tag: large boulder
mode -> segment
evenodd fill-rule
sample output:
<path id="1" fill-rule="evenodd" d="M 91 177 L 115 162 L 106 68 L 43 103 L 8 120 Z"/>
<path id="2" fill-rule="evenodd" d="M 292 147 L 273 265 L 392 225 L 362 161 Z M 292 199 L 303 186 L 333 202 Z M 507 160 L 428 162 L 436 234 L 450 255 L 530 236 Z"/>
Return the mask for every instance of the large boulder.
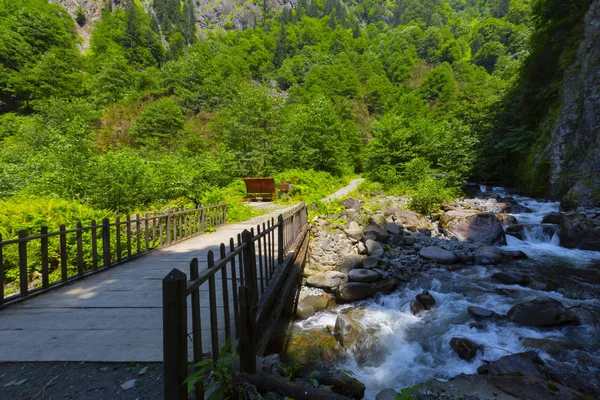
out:
<path id="1" fill-rule="evenodd" d="M 366 240 L 365 245 L 367 250 L 367 254 L 373 257 L 375 257 L 379 258 L 383 256 L 384 252 L 384 250 L 381 244 L 377 241 L 371 239 L 367 239 L 369 240 Z"/>
<path id="2" fill-rule="evenodd" d="M 418 213 L 408 210 L 400 209 L 395 209 L 393 213 L 393 217 L 396 223 L 401 225 L 405 228 L 411 231 L 416 232 L 420 228 L 430 228 L 431 225 L 427 219 L 422 215 Z"/>
<path id="3" fill-rule="evenodd" d="M 550 326 L 571 325 L 579 325 L 579 320 L 574 314 L 567 310 L 565 306 L 558 301 L 549 297 L 539 297 L 527 302 L 519 304 L 510 309 L 507 315 L 512 322 L 525 326 L 546 327 Z"/>
<path id="4" fill-rule="evenodd" d="M 380 274 L 378 272 L 367 269 L 355 269 L 351 271 L 348 276 L 350 282 L 360 282 L 369 283 L 377 281 L 381 278 Z"/>
<path id="5" fill-rule="evenodd" d="M 509 262 L 512 259 L 500 249 L 496 247 L 490 246 L 480 246 L 475 252 L 475 263 L 481 265 L 491 265 L 505 263 Z"/>
<path id="6" fill-rule="evenodd" d="M 375 268 L 378 266 L 380 258 L 375 256 L 368 256 L 370 257 L 366 257 L 363 261 L 363 268 L 370 269 Z"/>
<path id="7" fill-rule="evenodd" d="M 476 355 L 481 346 L 466 338 L 457 337 L 453 337 L 450 342 L 450 346 L 457 354 L 460 358 L 467 361 L 471 361 Z"/>
<path id="8" fill-rule="evenodd" d="M 374 224 L 369 225 L 363 229 L 364 234 L 367 235 L 373 235 L 377 241 L 382 243 L 386 243 L 389 241 L 390 235 L 387 231 L 378 225 Z"/>
<path id="9" fill-rule="evenodd" d="M 440 248 L 435 246 L 427 246 L 429 247 L 424 247 L 420 250 L 419 255 L 427 259 L 433 260 L 441 264 L 453 264 L 457 262 L 457 257 L 451 252 Z"/>
<path id="10" fill-rule="evenodd" d="M 355 253 L 350 254 L 345 256 L 342 260 L 340 266 L 340 272 L 347 274 L 352 270 L 357 268 L 361 268 L 363 263 L 363 258 L 359 255 Z"/>
<path id="11" fill-rule="evenodd" d="M 307 330 L 296 327 L 291 327 L 283 336 L 274 338 L 275 341 L 280 341 L 283 346 L 282 355 L 286 362 L 296 365 L 300 372 L 305 371 L 310 368 L 340 359 L 345 356 L 345 350 L 337 341 L 335 337 L 326 330 L 321 328 L 316 328 Z"/>
<path id="12" fill-rule="evenodd" d="M 424 291 L 416 296 L 415 300 L 411 301 L 410 306 L 411 310 L 415 315 L 424 310 L 429 310 L 434 307 L 436 303 L 435 298 L 426 290 L 422 290 Z"/>
<path id="13" fill-rule="evenodd" d="M 544 224 L 553 224 L 560 225 L 563 223 L 564 217 L 563 213 L 557 212 L 552 212 L 548 214 L 547 214 L 543 217 L 542 222 Z"/>
<path id="14" fill-rule="evenodd" d="M 504 231 L 500 222 L 493 213 L 475 213 L 466 211 L 454 210 L 442 214 L 441 217 L 442 226 L 454 234 L 461 240 L 471 240 L 475 242 L 480 242 L 489 245 L 501 245 L 506 244 L 506 240 Z"/>
<path id="15" fill-rule="evenodd" d="M 326 289 L 330 290 L 348 281 L 348 276 L 342 272 L 336 271 L 328 271 L 326 272 L 320 272 L 308 277 L 306 283 L 309 286 Z"/>
<path id="16" fill-rule="evenodd" d="M 376 293 L 376 287 L 372 284 L 357 282 L 351 282 L 347 283 L 344 283 L 339 286 L 337 292 L 337 298 L 342 301 L 346 301 L 348 302 L 361 300 L 373 297 Z"/>
<path id="17" fill-rule="evenodd" d="M 559 231 L 560 245 L 567 248 L 574 248 L 584 250 L 591 250 L 600 251 L 600 222 L 586 218 L 584 215 L 574 214 L 565 214 L 564 218 Z"/>
<path id="18" fill-rule="evenodd" d="M 545 377 L 544 362 L 535 351 L 528 351 L 523 353 L 519 353 L 502 357 L 496 361 L 488 362 L 477 369 L 479 374 L 488 375 L 523 375 Z"/>
<path id="19" fill-rule="evenodd" d="M 336 319 L 334 330 L 334 336 L 340 345 L 347 349 L 355 349 L 358 345 L 359 342 L 366 334 L 365 330 L 360 323 L 357 322 L 348 315 L 346 314 L 339 314 Z"/>
<path id="20" fill-rule="evenodd" d="M 296 313 L 296 316 L 301 319 L 305 319 L 326 308 L 334 302 L 334 300 L 330 294 L 317 290 L 303 290 L 300 291 Z"/>
<path id="21" fill-rule="evenodd" d="M 383 229 L 385 229 L 388 222 L 387 221 L 385 216 L 381 213 L 376 213 L 370 217 L 370 223 L 378 226 L 382 228 Z"/>
<path id="22" fill-rule="evenodd" d="M 391 293 L 398 288 L 400 282 L 396 279 L 388 277 L 377 281 L 372 284 L 372 285 L 376 291 L 377 292 L 379 292 L 387 294 Z"/>
<path id="23" fill-rule="evenodd" d="M 348 228 L 344 230 L 344 231 L 347 237 L 355 241 L 361 241 L 364 236 L 362 229 L 354 229 Z"/>

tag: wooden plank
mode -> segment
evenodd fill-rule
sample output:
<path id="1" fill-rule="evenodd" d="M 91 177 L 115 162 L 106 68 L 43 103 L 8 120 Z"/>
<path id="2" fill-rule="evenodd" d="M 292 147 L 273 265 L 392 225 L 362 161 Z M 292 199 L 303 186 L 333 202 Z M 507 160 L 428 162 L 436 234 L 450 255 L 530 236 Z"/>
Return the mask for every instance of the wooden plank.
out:
<path id="1" fill-rule="evenodd" d="M 162 280 L 163 308 L 163 348 L 164 370 L 164 399 L 182 400 L 187 399 L 187 387 L 184 383 L 187 373 L 187 317 L 186 294 L 186 278 L 185 274 L 175 268 Z"/>
<path id="2" fill-rule="evenodd" d="M 219 353 L 218 328 L 217 315 L 216 292 L 216 287 L 215 278 L 213 274 L 209 279 L 209 300 L 211 323 L 211 333 L 212 355 L 213 359 L 216 361 Z M 210 269 L 214 267 L 214 254 L 211 249 L 208 253 L 208 264 L 207 268 Z"/>
<path id="3" fill-rule="evenodd" d="M 41 256 L 42 280 L 42 287 L 46 290 L 49 286 L 49 271 L 48 248 L 48 237 L 46 236 L 48 232 L 48 227 L 41 227 L 40 233 L 43 237 L 40 239 L 41 245 L 41 250 L 40 248 Z"/>
<path id="4" fill-rule="evenodd" d="M 61 278 L 62 282 L 66 282 L 68 278 L 67 263 L 67 246 L 65 230 L 66 230 L 66 225 L 60 225 L 59 230 L 61 232 L 60 237 L 60 248 Z"/>
<path id="5" fill-rule="evenodd" d="M 196 290 L 191 293 L 192 321 L 192 330 L 193 349 L 194 365 L 203 359 L 202 340 L 201 314 L 199 290 Z M 197 279 L 199 275 L 198 266 L 198 258 L 193 258 L 190 264 L 190 279 L 192 280 Z M 200 380 L 195 384 L 196 398 L 201 400 L 204 399 L 204 389 L 203 380 Z"/>
<path id="6" fill-rule="evenodd" d="M 237 377 L 248 382 L 255 386 L 260 392 L 274 391 L 288 398 L 292 398 L 296 400 L 353 400 L 345 396 L 301 383 L 288 381 L 271 375 L 263 374 L 251 374 L 241 373 Z"/>
<path id="7" fill-rule="evenodd" d="M 19 279 L 20 293 L 21 297 L 26 297 L 28 293 L 28 276 L 27 253 L 27 241 L 23 241 L 18 243 L 19 253 Z M 27 230 L 21 230 L 18 234 L 19 239 L 23 239 L 27 237 Z"/>

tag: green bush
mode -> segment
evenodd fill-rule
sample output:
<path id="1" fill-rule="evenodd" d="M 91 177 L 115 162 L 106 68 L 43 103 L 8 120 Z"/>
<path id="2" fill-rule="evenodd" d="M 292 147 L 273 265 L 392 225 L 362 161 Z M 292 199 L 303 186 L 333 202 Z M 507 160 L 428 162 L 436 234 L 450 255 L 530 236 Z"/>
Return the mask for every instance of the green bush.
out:
<path id="1" fill-rule="evenodd" d="M 292 184 L 292 189 L 286 198 L 281 199 L 284 203 L 289 201 L 296 202 L 303 201 L 307 203 L 313 203 L 325 197 L 346 185 L 348 181 L 348 177 L 337 177 L 327 172 L 311 170 L 291 169 L 275 175 L 274 178 L 276 185 L 284 182 L 288 182 Z"/>
<path id="2" fill-rule="evenodd" d="M 409 208 L 417 212 L 424 214 L 429 214 L 438 210 L 444 201 L 449 200 L 453 197 L 454 194 L 452 189 L 447 188 L 444 181 L 438 180 L 431 176 L 427 176 L 416 185 L 416 189 L 413 193 Z"/>

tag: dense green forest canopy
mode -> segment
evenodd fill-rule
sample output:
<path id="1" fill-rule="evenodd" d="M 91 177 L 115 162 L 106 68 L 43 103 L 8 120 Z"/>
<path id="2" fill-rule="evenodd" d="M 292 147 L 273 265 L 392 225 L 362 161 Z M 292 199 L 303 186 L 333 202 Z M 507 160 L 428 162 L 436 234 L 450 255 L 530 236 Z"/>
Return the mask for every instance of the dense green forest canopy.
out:
<path id="1" fill-rule="evenodd" d="M 93 23 L 89 48 L 82 53 L 75 21 L 64 9 L 45 0 L 0 0 L 0 198 L 17 201 L 24 196 L 67 199 L 98 209 L 127 212 L 177 201 L 197 204 L 222 198 L 237 177 L 274 175 L 291 169 L 317 171 L 340 177 L 359 172 L 380 185 L 417 195 L 417 207 L 425 209 L 451 195 L 473 172 L 474 164 L 487 180 L 501 177 L 496 168 L 504 162 L 498 155 L 526 157 L 537 137 L 530 112 L 548 97 L 556 98 L 556 83 L 551 83 L 541 98 L 533 98 L 546 78 L 560 80 L 566 44 L 577 32 L 570 28 L 586 7 L 577 0 L 565 15 L 559 0 L 411 0 L 379 1 L 301 0 L 278 11 L 265 6 L 263 19 L 252 28 L 239 30 L 226 23 L 225 28 L 196 32 L 192 1 L 155 0 L 150 11 L 136 0 L 108 1 L 100 20 Z M 548 37 L 558 38 L 549 52 L 542 47 Z M 78 14 L 77 23 L 86 24 L 85 16 Z M 514 91 L 518 85 L 528 86 L 525 92 Z M 523 110 L 516 116 L 511 107 Z"/>

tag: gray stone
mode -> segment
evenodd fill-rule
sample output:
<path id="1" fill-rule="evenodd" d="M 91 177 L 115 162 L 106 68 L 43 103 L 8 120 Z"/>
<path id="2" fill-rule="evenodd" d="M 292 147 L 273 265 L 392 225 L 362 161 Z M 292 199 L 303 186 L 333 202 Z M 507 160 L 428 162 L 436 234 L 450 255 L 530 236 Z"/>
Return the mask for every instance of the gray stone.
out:
<path id="1" fill-rule="evenodd" d="M 492 274 L 492 278 L 497 280 L 505 284 L 509 284 L 527 285 L 530 281 L 529 277 L 518 273 L 508 271 L 510 272 L 503 272 Z"/>
<path id="2" fill-rule="evenodd" d="M 410 304 L 411 312 L 416 315 L 417 314 L 425 310 L 425 308 L 423 304 L 416 300 L 412 300 Z"/>
<path id="3" fill-rule="evenodd" d="M 569 311 L 558 301 L 546 296 L 536 298 L 528 302 L 519 304 L 510 309 L 507 315 L 510 320 L 520 325 L 541 327 L 548 326 L 573 325 L 579 325 L 579 319 Z"/>
<path id="4" fill-rule="evenodd" d="M 344 231 L 347 237 L 354 240 L 359 241 L 364 237 L 363 231 L 360 229 L 345 229 Z"/>
<path id="5" fill-rule="evenodd" d="M 350 272 L 351 270 L 362 267 L 363 260 L 361 256 L 355 253 L 351 253 L 343 258 L 340 267 L 340 271 L 346 274 Z"/>
<path id="6" fill-rule="evenodd" d="M 413 245 L 416 241 L 416 237 L 414 236 L 406 236 L 405 234 L 404 239 L 404 245 Z"/>
<path id="7" fill-rule="evenodd" d="M 369 225 L 363 229 L 364 234 L 367 235 L 373 235 L 377 241 L 383 243 L 387 243 L 389 240 L 390 236 L 388 232 L 379 226 L 374 224 Z"/>
<path id="8" fill-rule="evenodd" d="M 557 212 L 551 212 L 543 217 L 542 219 L 542 223 L 555 224 L 559 225 L 563 223 L 564 217 L 563 213 Z"/>
<path id="9" fill-rule="evenodd" d="M 365 299 L 373 297 L 376 293 L 376 288 L 372 285 L 367 283 L 353 282 L 344 283 L 339 286 L 337 292 L 337 296 L 339 300 L 346 301 L 356 301 Z"/>
<path id="10" fill-rule="evenodd" d="M 505 263 L 509 262 L 510 258 L 500 249 L 496 247 L 488 246 L 480 246 L 475 252 L 475 263 L 481 265 L 491 265 Z"/>
<path id="11" fill-rule="evenodd" d="M 422 304 L 425 308 L 427 310 L 429 310 L 434 307 L 436 303 L 435 298 L 426 290 L 422 290 L 424 291 L 420 294 L 416 295 L 416 300 Z"/>
<path id="12" fill-rule="evenodd" d="M 355 221 L 350 221 L 348 224 L 347 229 L 355 230 L 357 229 L 362 230 L 359 224 Z"/>
<path id="13" fill-rule="evenodd" d="M 435 246 L 429 246 L 421 249 L 419 253 L 420 256 L 427 259 L 433 260 L 441 264 L 453 264 L 457 262 L 457 258 L 452 252 L 445 250 Z"/>
<path id="14" fill-rule="evenodd" d="M 374 268 L 378 266 L 379 259 L 378 257 L 368 256 L 370 257 L 366 257 L 363 261 L 363 268 L 365 268 L 369 269 Z"/>
<path id="15" fill-rule="evenodd" d="M 403 233 L 402 227 L 398 225 L 395 223 L 387 223 L 386 227 L 386 231 L 393 235 L 398 235 Z"/>
<path id="16" fill-rule="evenodd" d="M 351 271 L 348 276 L 349 281 L 356 282 L 360 282 L 369 283 L 374 282 L 380 279 L 380 274 L 375 271 L 370 270 L 366 269 L 355 269 Z"/>
<path id="17" fill-rule="evenodd" d="M 128 390 L 134 388 L 136 383 L 136 379 L 132 379 L 125 382 L 121 385 L 121 388 L 124 390 Z"/>
<path id="18" fill-rule="evenodd" d="M 506 240 L 504 231 L 502 225 L 493 213 L 476 213 L 460 210 L 454 210 L 442 214 L 441 218 L 442 226 L 457 236 L 461 240 L 469 240 L 483 243 L 487 245 L 506 244 Z"/>
<path id="19" fill-rule="evenodd" d="M 384 278 L 373 283 L 372 285 L 377 292 L 381 292 L 387 294 L 391 293 L 395 290 L 396 290 L 399 285 L 399 281 L 396 279 L 388 277 L 386 279 L 384 276 Z"/>
<path id="20" fill-rule="evenodd" d="M 356 246 L 357 246 L 357 250 L 359 254 L 365 254 L 367 253 L 367 249 L 363 242 L 358 242 Z"/>
<path id="21" fill-rule="evenodd" d="M 339 344 L 348 349 L 356 348 L 358 342 L 366 333 L 362 326 L 348 315 L 346 314 L 339 314 L 336 319 L 334 330 L 334 335 Z"/>
<path id="22" fill-rule="evenodd" d="M 375 213 L 370 219 L 370 223 L 378 226 L 383 229 L 385 229 L 387 224 L 387 221 L 384 215 L 380 213 Z"/>
<path id="23" fill-rule="evenodd" d="M 340 285 L 343 283 L 347 282 L 348 278 L 346 274 L 336 271 L 329 271 L 325 272 L 321 272 L 308 277 L 307 280 L 307 285 L 315 287 L 327 289 L 331 289 Z"/>
<path id="24" fill-rule="evenodd" d="M 370 256 L 380 257 L 383 255 L 384 251 L 382 245 L 378 242 L 374 240 L 369 239 L 365 241 L 365 245 L 367 250 L 367 254 L 372 255 Z"/>
<path id="25" fill-rule="evenodd" d="M 477 320 L 492 319 L 500 317 L 501 316 L 493 311 L 481 307 L 475 306 L 468 306 L 467 310 L 470 315 Z"/>
<path id="26" fill-rule="evenodd" d="M 451 339 L 450 344 L 451 348 L 456 352 L 459 357 L 464 360 L 471 361 L 476 355 L 477 351 L 480 347 L 479 345 L 470 340 L 466 338 L 455 337 Z"/>

